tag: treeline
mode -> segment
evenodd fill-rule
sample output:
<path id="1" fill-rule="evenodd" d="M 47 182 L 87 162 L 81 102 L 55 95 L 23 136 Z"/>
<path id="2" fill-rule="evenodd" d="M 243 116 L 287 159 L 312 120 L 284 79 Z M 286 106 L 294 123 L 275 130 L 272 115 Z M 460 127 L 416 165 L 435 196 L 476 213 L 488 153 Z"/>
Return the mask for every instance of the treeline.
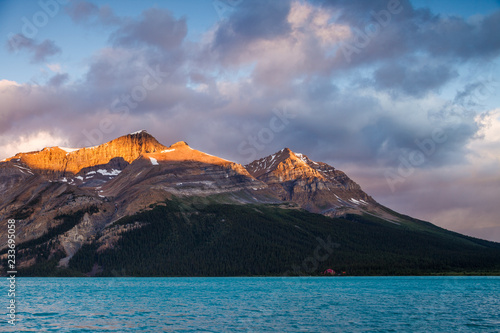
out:
<path id="1" fill-rule="evenodd" d="M 100 268 L 101 276 L 223 276 L 246 275 L 318 275 L 329 267 L 337 271 L 345 271 L 347 275 L 414 275 L 453 272 L 500 272 L 500 250 L 498 244 L 450 235 L 441 229 L 420 224 L 415 228 L 394 224 L 369 216 L 350 216 L 346 219 L 335 219 L 298 210 L 287 210 L 267 205 L 241 205 L 211 204 L 196 208 L 179 200 L 174 199 L 152 209 L 120 220 L 115 224 L 147 223 L 144 227 L 124 233 L 114 248 L 97 254 L 98 244 L 90 244 L 83 247 L 70 261 L 70 269 L 87 274 L 96 263 Z"/>

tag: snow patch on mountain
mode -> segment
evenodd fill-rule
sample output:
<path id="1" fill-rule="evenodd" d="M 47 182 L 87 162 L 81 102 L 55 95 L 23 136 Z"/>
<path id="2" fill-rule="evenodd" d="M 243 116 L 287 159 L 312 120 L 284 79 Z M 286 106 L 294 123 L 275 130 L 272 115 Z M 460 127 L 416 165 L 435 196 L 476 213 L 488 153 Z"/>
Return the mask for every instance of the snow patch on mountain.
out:
<path id="1" fill-rule="evenodd" d="M 358 200 L 354 198 L 352 198 L 348 200 L 351 201 L 353 203 L 357 205 L 367 205 L 369 204 L 365 201 L 361 199 L 362 200 Z"/>
<path id="2" fill-rule="evenodd" d="M 82 148 L 73 148 L 61 147 L 57 147 L 60 149 L 68 153 L 68 154 L 79 150 Z"/>
<path id="3" fill-rule="evenodd" d="M 144 130 L 140 130 L 129 134 L 130 135 L 135 135 L 143 133 L 147 133 L 147 131 L 143 129 Z"/>
<path id="4" fill-rule="evenodd" d="M 23 167 L 19 165 L 13 165 L 18 168 L 19 168 L 22 173 L 26 173 L 26 172 L 32 175 L 34 175 L 30 169 Z"/>
<path id="5" fill-rule="evenodd" d="M 304 157 L 306 156 L 300 153 L 294 153 L 296 157 L 297 157 L 305 163 L 309 162 L 308 161 L 306 157 Z"/>
<path id="6" fill-rule="evenodd" d="M 276 154 L 274 154 L 260 160 L 255 167 L 254 172 L 258 172 L 262 170 L 265 170 L 265 172 L 269 172 L 275 168 L 278 163 L 279 165 L 278 159 L 276 159 Z"/>
<path id="7" fill-rule="evenodd" d="M 104 169 L 100 169 L 96 171 L 98 172 L 96 173 L 100 173 L 101 175 L 108 176 L 116 176 L 121 173 L 121 170 L 113 169 L 110 171 L 108 171 Z"/>

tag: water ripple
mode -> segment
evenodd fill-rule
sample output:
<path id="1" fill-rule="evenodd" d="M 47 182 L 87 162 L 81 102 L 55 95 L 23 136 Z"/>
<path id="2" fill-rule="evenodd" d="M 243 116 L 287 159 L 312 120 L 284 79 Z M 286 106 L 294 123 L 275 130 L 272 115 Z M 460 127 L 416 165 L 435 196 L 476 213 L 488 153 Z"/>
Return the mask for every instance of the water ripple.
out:
<path id="1" fill-rule="evenodd" d="M 496 277 L 343 277 L 339 278 L 19 278 L 17 305 L 19 323 L 14 328 L 4 324 L 1 330 L 8 332 L 245 332 L 367 332 L 444 332 L 476 331 L 493 332 L 499 327 L 498 310 L 500 306 L 500 278 Z"/>

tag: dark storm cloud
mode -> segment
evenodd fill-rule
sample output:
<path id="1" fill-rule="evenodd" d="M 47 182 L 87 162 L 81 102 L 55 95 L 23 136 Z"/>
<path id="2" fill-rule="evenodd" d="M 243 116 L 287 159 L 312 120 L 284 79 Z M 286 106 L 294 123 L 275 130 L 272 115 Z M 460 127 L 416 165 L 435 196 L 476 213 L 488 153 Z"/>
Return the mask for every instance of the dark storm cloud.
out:
<path id="1" fill-rule="evenodd" d="M 38 63 L 46 61 L 50 57 L 61 52 L 61 49 L 51 40 L 47 39 L 41 42 L 38 42 L 32 38 L 28 38 L 21 34 L 12 35 L 7 42 L 7 49 L 11 52 L 15 52 L 19 50 L 25 50 L 30 54 L 32 63 Z"/>

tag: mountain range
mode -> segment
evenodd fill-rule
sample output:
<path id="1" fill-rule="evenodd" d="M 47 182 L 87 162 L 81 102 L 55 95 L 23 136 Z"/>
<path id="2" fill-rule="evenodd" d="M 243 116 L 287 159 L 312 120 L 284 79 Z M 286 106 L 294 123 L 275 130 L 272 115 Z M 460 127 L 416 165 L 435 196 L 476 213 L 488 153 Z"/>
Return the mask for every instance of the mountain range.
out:
<path id="1" fill-rule="evenodd" d="M 144 129 L 94 147 L 80 148 L 50 147 L 37 151 L 17 154 L 0 162 L 0 239 L 2 260 L 6 260 L 7 220 L 16 219 L 17 268 L 26 275 L 110 276 L 115 275 L 148 276 L 247 275 L 318 274 L 331 267 L 349 274 L 422 274 L 460 272 L 496 273 L 500 271 L 500 244 L 461 235 L 397 213 L 378 203 L 343 172 L 325 163 L 313 161 L 304 155 L 285 148 L 271 155 L 243 165 L 193 149 L 185 141 L 164 146 Z"/>

